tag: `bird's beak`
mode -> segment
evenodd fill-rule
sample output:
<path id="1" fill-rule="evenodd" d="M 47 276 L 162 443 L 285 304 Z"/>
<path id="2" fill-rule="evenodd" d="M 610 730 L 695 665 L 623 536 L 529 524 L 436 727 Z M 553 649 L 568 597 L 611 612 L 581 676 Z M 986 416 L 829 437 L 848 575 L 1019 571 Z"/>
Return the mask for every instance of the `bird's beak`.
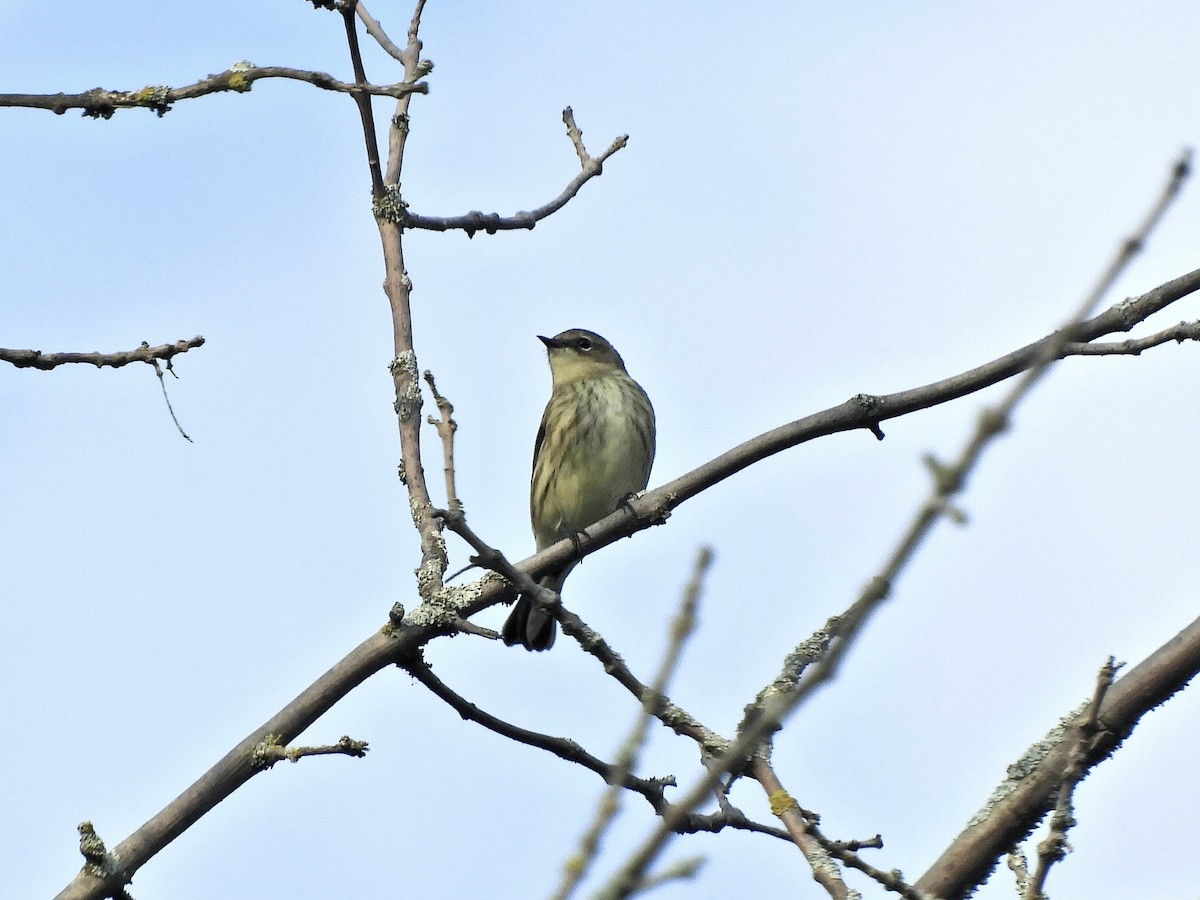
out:
<path id="1" fill-rule="evenodd" d="M 546 346 L 548 350 L 557 348 L 562 345 L 554 338 L 537 335 L 538 339 Z"/>

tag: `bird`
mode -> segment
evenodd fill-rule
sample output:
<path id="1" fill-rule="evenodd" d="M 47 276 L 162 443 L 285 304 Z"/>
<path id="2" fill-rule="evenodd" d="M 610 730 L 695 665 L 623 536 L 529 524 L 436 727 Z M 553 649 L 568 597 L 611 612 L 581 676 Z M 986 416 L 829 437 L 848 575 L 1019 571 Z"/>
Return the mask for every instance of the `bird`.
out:
<path id="1" fill-rule="evenodd" d="M 585 528 L 616 510 L 625 500 L 646 488 L 655 453 L 655 413 L 647 393 L 628 374 L 623 359 L 610 342 L 593 331 L 572 328 L 552 337 L 537 336 L 546 347 L 553 386 L 535 442 L 530 492 L 530 518 L 538 552 L 568 537 L 577 543 Z M 522 645 L 529 651 L 545 651 L 555 643 L 556 621 L 524 593 L 517 600 L 500 633 L 506 646 Z M 541 585 L 559 593 L 566 576 L 579 562 L 578 558 L 540 580 Z"/>

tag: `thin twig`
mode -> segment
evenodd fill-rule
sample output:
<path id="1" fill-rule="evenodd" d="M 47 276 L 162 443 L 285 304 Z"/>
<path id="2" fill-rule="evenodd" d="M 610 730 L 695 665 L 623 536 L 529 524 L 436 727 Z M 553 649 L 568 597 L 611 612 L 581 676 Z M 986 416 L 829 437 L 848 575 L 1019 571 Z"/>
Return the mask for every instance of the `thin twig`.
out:
<path id="1" fill-rule="evenodd" d="M 678 803 L 673 804 L 647 838 L 627 859 L 595 896 L 599 900 L 616 900 L 630 896 L 636 889 L 651 864 L 659 855 L 669 840 L 680 831 L 680 822 L 708 798 L 720 780 L 720 775 L 711 771 L 706 777 L 700 779 L 684 796 Z M 758 735 L 753 735 L 744 742 L 735 742 L 728 756 L 731 767 L 736 767 L 752 749 L 751 739 L 757 739 Z"/>
<path id="2" fill-rule="evenodd" d="M 348 736 L 342 736 L 336 744 L 330 745 L 289 747 L 282 745 L 277 736 L 270 735 L 256 748 L 252 764 L 265 769 L 270 768 L 278 762 L 286 760 L 294 763 L 307 756 L 332 755 L 344 755 L 363 759 L 370 748 L 367 742 L 353 739 Z"/>
<path id="3" fill-rule="evenodd" d="M 707 727 L 664 694 L 654 692 L 652 688 L 638 680 L 623 658 L 593 629 L 576 614 L 560 606 L 557 618 L 565 634 L 574 638 L 584 651 L 600 661 L 606 673 L 632 694 L 642 705 L 651 704 L 656 718 L 675 733 L 689 737 L 699 745 L 703 752 L 719 755 L 728 749 L 729 741 Z"/>
<path id="4" fill-rule="evenodd" d="M 799 643 L 785 655 L 778 674 L 757 693 L 753 701 L 747 705 L 738 728 L 739 735 L 763 717 L 768 705 L 776 698 L 784 698 L 785 702 L 781 708 L 786 716 L 801 697 L 795 686 L 809 668 L 820 663 L 828 652 L 831 644 L 840 627 L 841 618 L 835 617 L 828 620 L 823 627 Z M 782 721 L 777 721 L 764 733 L 767 737 L 780 727 Z"/>
<path id="5" fill-rule="evenodd" d="M 493 640 L 499 640 L 501 636 L 499 632 L 476 624 L 468 620 L 456 616 L 453 621 L 455 628 L 462 633 L 471 634 Z"/>
<path id="6" fill-rule="evenodd" d="M 42 370 L 50 370 L 64 364 L 80 363 L 118 368 L 134 362 L 152 363 L 156 360 L 169 361 L 175 356 L 203 345 L 206 341 L 201 335 L 190 339 L 152 347 L 144 341 L 138 349 L 105 354 L 94 352 L 67 352 L 47 354 L 37 350 L 0 349 L 0 361 L 7 362 L 19 368 L 34 368 Z"/>
<path id="7" fill-rule="evenodd" d="M 925 896 L 904 881 L 902 874 L 897 870 L 885 871 L 866 862 L 856 851 L 865 848 L 880 849 L 884 846 L 881 836 L 855 841 L 835 841 L 826 837 L 819 829 L 817 816 L 802 809 L 781 784 L 769 760 L 763 757 L 756 757 L 752 760 L 750 773 L 767 793 L 771 809 L 787 825 L 787 835 L 801 850 L 813 868 L 814 879 L 821 883 L 833 897 L 846 888 L 832 863 L 834 859 L 867 875 L 887 890 L 907 900 L 928 900 Z"/>
<path id="8" fill-rule="evenodd" d="M 163 396 L 170 415 L 175 426 L 183 438 L 190 442 L 194 443 L 190 437 L 183 429 L 173 409 L 166 387 L 162 368 L 156 359 L 151 361 L 159 381 Z M 167 370 L 176 375 L 169 359 L 166 365 Z"/>
<path id="9" fill-rule="evenodd" d="M 490 546 L 470 528 L 461 512 L 437 509 L 433 512 L 450 530 L 464 539 L 476 552 L 471 561 L 500 575 L 509 583 L 507 593 L 529 594 L 561 623 L 565 634 L 577 640 L 583 650 L 599 660 L 607 673 L 630 692 L 644 706 L 651 705 L 657 718 L 676 733 L 689 736 L 708 752 L 719 753 L 727 747 L 728 742 L 700 724 L 695 718 L 673 703 L 662 692 L 656 692 L 638 679 L 625 662 L 600 635 L 579 617 L 562 606 L 557 594 L 533 579 L 542 573 L 541 567 L 519 568 L 508 560 L 502 552 Z M 479 604 L 480 608 L 491 604 Z"/>
<path id="10" fill-rule="evenodd" d="M 810 834 L 833 856 L 849 867 L 862 872 L 874 880 L 887 890 L 898 895 L 905 900 L 931 900 L 927 896 L 905 881 L 902 872 L 896 869 L 885 871 L 866 862 L 856 851 L 863 848 L 882 849 L 883 845 L 882 838 L 878 835 L 866 841 L 833 841 L 822 834 L 816 822 L 810 819 L 807 825 Z"/>
<path id="11" fill-rule="evenodd" d="M 576 151 L 582 169 L 586 170 L 596 165 L 596 160 L 591 157 L 587 151 L 583 139 L 582 132 L 576 124 L 572 108 L 568 106 L 563 110 L 562 118 L 567 131 L 567 135 Z M 628 135 L 622 136 L 627 139 Z"/>
<path id="12" fill-rule="evenodd" d="M 624 661 L 601 636 L 577 615 L 562 607 L 557 594 L 534 580 L 529 571 L 513 565 L 502 552 L 488 545 L 467 524 L 463 514 L 441 509 L 433 511 L 452 532 L 463 538 L 476 552 L 472 562 L 496 572 L 509 582 L 508 593 L 532 594 L 562 625 L 564 632 L 578 641 L 582 649 L 599 660 L 608 674 L 624 687 L 645 707 L 649 705 L 658 719 L 676 733 L 693 738 L 706 752 L 718 754 L 728 748 L 728 741 L 703 726 L 696 719 L 674 703 L 662 691 L 656 691 L 639 680 Z M 533 575 L 541 574 L 536 568 L 532 568 Z"/>
<path id="13" fill-rule="evenodd" d="M 1139 355 L 1144 351 L 1169 342 L 1200 341 L 1200 321 L 1183 322 L 1142 338 L 1125 340 L 1121 342 L 1099 343 L 1068 343 L 1063 348 L 1063 355 L 1093 356 L 1116 355 Z"/>
<path id="14" fill-rule="evenodd" d="M 454 436 L 458 426 L 453 417 L 454 406 L 438 390 L 432 373 L 427 369 L 423 374 L 424 379 L 430 388 L 441 417 L 427 416 L 427 423 L 435 426 L 441 439 L 443 450 L 444 476 L 446 481 L 447 503 L 451 511 L 461 513 L 463 508 L 456 491 L 454 452 Z"/>
<path id="15" fill-rule="evenodd" d="M 1021 847 L 1015 847 L 1007 854 L 1006 861 L 1007 866 L 1013 874 L 1018 896 L 1024 898 L 1029 881 L 1028 861 Z"/>

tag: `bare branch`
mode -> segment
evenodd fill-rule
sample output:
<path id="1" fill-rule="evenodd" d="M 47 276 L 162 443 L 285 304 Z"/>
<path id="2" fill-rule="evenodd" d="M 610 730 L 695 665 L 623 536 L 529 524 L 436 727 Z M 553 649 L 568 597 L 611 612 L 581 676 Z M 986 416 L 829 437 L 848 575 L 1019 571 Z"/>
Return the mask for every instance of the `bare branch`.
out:
<path id="1" fill-rule="evenodd" d="M 115 849 L 120 868 L 99 875 L 84 871 L 60 897 L 97 897 L 116 892 L 141 865 L 255 773 L 252 751 L 270 734 L 289 741 L 370 674 L 390 664 L 411 664 L 420 645 L 446 629 L 394 622 L 370 638 L 270 721 L 249 736 L 183 794 Z M 680 480 L 633 502 L 635 516 L 621 511 L 604 520 L 589 542 L 588 553 L 638 528 L 663 519 L 671 508 L 720 480 L 766 456 L 820 435 L 853 428 L 877 428 L 879 421 L 963 395 L 1029 368 L 1040 358 L 1042 341 L 978 371 L 926 388 L 882 398 L 860 396 L 830 412 L 792 423 L 738 448 Z M 409 306 L 412 285 L 405 271 L 398 221 L 381 218 L 380 231 L 385 253 L 387 294 L 392 307 L 395 355 L 392 365 L 404 467 L 411 511 L 421 535 L 423 558 L 418 583 L 427 605 L 448 600 L 441 579 L 446 555 L 423 476 L 418 442 L 421 401 Z M 1127 329 L 1200 285 L 1200 273 L 1194 273 L 1081 325 L 1071 336 L 1078 340 Z M 418 2 L 404 52 L 406 89 L 399 91 L 390 142 L 386 184 L 397 184 L 408 125 L 407 106 L 412 93 L 425 90 L 415 82 L 429 70 L 416 35 L 423 3 Z M 475 597 L 457 607 L 462 612 L 490 605 L 505 587 L 485 578 Z M 759 745 L 763 736 L 748 729 L 728 756 L 732 766 Z M 690 807 L 683 805 L 668 818 L 677 831 L 699 826 L 702 818 L 689 814 Z M 534 558 L 544 566 L 556 564 L 575 550 L 568 541 Z M 716 736 L 705 736 L 694 723 L 671 726 L 707 743 L 719 743 Z M 159 108 L 170 101 L 170 90 L 158 97 L 151 89 L 143 105 Z M 564 614 L 563 622 L 590 641 L 589 630 L 577 618 Z M 368 85 L 348 86 L 347 93 L 372 93 Z M 637 683 L 639 699 L 654 698 L 650 690 Z M 600 171 L 579 173 L 579 185 Z M 607 662 L 620 660 L 611 652 L 598 655 Z M 535 562 L 526 560 L 520 570 L 532 572 Z M 615 142 L 596 164 L 620 147 Z M 622 674 L 624 685 L 633 678 Z"/>
<path id="2" fill-rule="evenodd" d="M 193 442 L 189 435 L 183 429 L 178 419 L 171 403 L 165 382 L 163 371 L 163 367 L 159 365 L 158 359 L 150 360 L 160 384 L 162 394 L 170 415 L 174 424 L 181 436 L 189 442 Z M 169 371 L 177 378 L 170 360 L 166 362 L 166 370 Z"/>
<path id="3" fill-rule="evenodd" d="M 452 707 L 463 719 L 474 722 L 506 738 L 550 752 L 562 759 L 578 764 L 600 775 L 606 782 L 615 783 L 641 794 L 656 811 L 667 805 L 663 794 L 664 787 L 675 784 L 675 778 L 641 779 L 592 755 L 571 739 L 559 738 L 525 729 L 502 720 L 481 709 L 452 690 L 434 674 L 424 659 L 418 656 L 403 663 L 403 668 L 439 698 Z"/>
<path id="4" fill-rule="evenodd" d="M 741 774 L 749 762 L 759 757 L 766 758 L 766 742 L 796 706 L 800 694 L 795 687 L 775 689 L 777 679 L 760 693 L 754 705 L 754 712 L 746 716 L 735 739 L 731 741 L 722 740 L 702 744 L 702 748 L 716 757 L 707 763 L 707 772 L 693 784 L 682 799 L 662 814 L 660 823 L 608 881 L 599 895 L 607 900 L 628 897 L 652 861 L 657 857 L 673 834 L 684 831 L 683 822 L 718 789 L 725 774 Z M 819 654 L 828 643 L 828 632 L 818 632 L 804 644 L 814 646 L 814 652 Z M 798 650 L 786 657 L 784 665 L 786 672 L 795 655 L 806 655 Z M 839 877 L 827 879 L 836 886 L 841 881 Z M 713 744 L 718 748 L 715 752 L 709 749 Z"/>
<path id="5" fill-rule="evenodd" d="M 398 98 L 389 133 L 388 161 L 384 181 L 389 191 L 394 193 L 394 204 L 389 210 L 390 214 L 381 217 L 392 223 L 397 222 L 405 206 L 399 194 L 399 181 L 409 129 L 408 110 L 412 94 Z M 423 44 L 419 37 L 420 22 L 424 10 L 425 0 L 417 0 L 407 33 L 407 42 L 400 56 L 405 72 L 405 83 L 417 83 L 433 70 L 433 62 L 420 58 Z M 395 236 L 398 242 L 400 233 L 398 229 Z"/>
<path id="6" fill-rule="evenodd" d="M 173 357 L 203 345 L 206 341 L 201 335 L 190 339 L 152 347 L 145 341 L 135 350 L 104 354 L 97 352 L 68 352 L 47 354 L 37 350 L 0 349 L 0 361 L 7 362 L 18 368 L 30 368 L 49 370 L 65 364 L 79 363 L 118 368 L 136 362 L 152 364 L 157 360 L 169 362 Z"/>
<path id="7" fill-rule="evenodd" d="M 379 22 L 373 18 L 361 2 L 356 2 L 355 10 L 366 31 L 379 45 L 382 49 L 399 62 L 404 63 L 403 50 L 394 43 L 386 33 Z"/>
<path id="8" fill-rule="evenodd" d="M 867 875 L 887 890 L 897 894 L 906 900 L 929 900 L 925 896 L 904 881 L 902 873 L 897 870 L 884 871 L 865 861 L 856 851 L 863 849 L 882 849 L 883 843 L 880 834 L 866 840 L 850 841 L 838 841 L 827 838 L 818 827 L 819 817 L 814 813 L 803 809 L 780 784 L 769 761 L 761 756 L 751 761 L 751 774 L 766 791 L 772 810 L 789 826 L 781 836 L 796 843 L 813 866 L 815 879 L 822 883 L 832 864 L 830 857 Z M 839 878 L 834 878 L 832 886 L 834 891 L 844 887 Z"/>
<path id="9" fill-rule="evenodd" d="M 1006 864 L 1013 873 L 1018 895 L 1023 898 L 1028 884 L 1029 876 L 1027 859 L 1020 847 L 1015 847 L 1007 854 Z"/>
<path id="10" fill-rule="evenodd" d="M 385 194 L 383 179 L 380 164 L 378 144 L 370 96 L 358 90 L 353 95 L 358 108 L 363 131 L 374 200 L 379 201 Z M 361 55 L 355 22 L 355 10 L 358 0 L 349 0 L 340 5 L 356 86 L 366 85 L 367 81 Z"/>
<path id="11" fill-rule="evenodd" d="M 177 102 L 226 91 L 249 93 L 254 82 L 263 79 L 282 79 L 302 81 L 324 90 L 351 94 L 356 96 L 373 95 L 399 98 L 414 93 L 428 93 L 427 85 L 419 83 L 401 83 L 388 85 L 350 84 L 338 80 L 326 73 L 285 67 L 259 67 L 244 61 L 235 64 L 226 70 L 181 88 L 173 88 L 163 85 L 150 85 L 131 91 L 116 91 L 98 88 L 75 94 L 0 94 L 0 107 L 13 107 L 45 109 L 60 115 L 71 109 L 81 109 L 85 117 L 108 119 L 120 108 L 144 108 L 153 110 L 161 117 Z"/>
<path id="12" fill-rule="evenodd" d="M 205 338 L 198 336 L 192 339 L 154 347 L 145 342 L 136 350 L 108 354 L 94 353 L 63 353 L 47 354 L 34 350 L 15 350 L 0 348 L 0 361 L 7 361 L 19 368 L 33 368 L 49 370 L 65 364 L 81 363 L 118 368 L 133 362 L 147 363 L 154 368 L 170 415 L 179 433 L 188 441 L 193 441 L 180 424 L 168 396 L 160 360 L 165 361 L 167 370 L 173 374 L 172 357 L 204 344 Z"/>
<path id="13" fill-rule="evenodd" d="M 423 468 L 420 443 L 421 409 L 423 402 L 413 335 L 411 302 L 412 282 L 406 270 L 402 242 L 402 230 L 385 210 L 401 204 L 398 185 L 408 121 L 407 111 L 412 92 L 398 97 L 389 135 L 389 153 L 382 189 L 375 168 L 371 169 L 372 188 L 375 199 L 373 206 L 383 249 L 385 275 L 383 285 L 391 316 L 394 357 L 389 367 L 395 394 L 394 408 L 398 422 L 403 480 L 408 492 L 408 507 L 421 542 L 421 562 L 417 572 L 418 590 L 430 616 L 436 619 L 445 601 L 444 579 L 448 563 L 441 521 L 434 513 Z M 409 30 L 409 41 L 403 53 L 406 84 L 415 84 L 433 67 L 418 58 L 421 44 L 417 34 L 424 0 L 418 0 Z M 368 138 L 368 160 L 372 160 L 374 128 Z M 353 31 L 347 18 L 348 39 Z"/>
<path id="14" fill-rule="evenodd" d="M 445 628 L 394 622 L 363 643 L 268 722 L 256 730 L 193 785 L 117 847 L 122 869 L 106 878 L 84 871 L 58 897 L 63 898 L 101 898 L 120 888 L 144 863 L 254 774 L 249 761 L 255 747 L 269 734 L 278 734 L 285 743 L 296 736 L 369 675 L 411 653 Z M 773 430 L 720 456 L 679 479 L 631 501 L 632 512 L 623 508 L 588 528 L 589 539 L 582 552 L 592 552 L 664 518 L 671 509 L 715 483 L 769 455 L 823 435 L 857 428 L 956 398 L 1018 373 L 1030 364 L 1047 338 L 971 371 L 925 387 L 877 398 L 860 398 Z M 1139 714 L 1163 701 L 1200 669 L 1200 619 L 1167 646 L 1116 683 L 1107 698 L 1100 719 L 1111 727 L 1132 729 Z M 997 833 L 973 824 L 916 886 L 938 896 L 952 896 L 940 886 L 985 875 L 998 854 L 1021 838 L 1044 813 L 1042 793 L 1052 790 L 1040 779 L 1021 786 L 1021 793 L 1011 799 L 1012 817 L 1000 816 L 996 822 L 1027 824 Z M 1116 331 L 1125 331 L 1200 287 L 1200 269 L 1115 306 L 1078 327 L 1076 337 L 1088 340 Z M 583 636 L 584 646 L 615 672 L 615 677 L 641 699 L 646 691 L 616 654 L 575 616 L 563 614 L 564 631 Z M 463 599 L 458 614 L 471 615 L 511 595 L 512 586 L 497 579 L 483 579 Z M 537 575 L 577 553 L 569 540 L 516 564 L 518 571 Z M 683 714 L 664 719 L 670 728 L 692 735 L 719 753 L 723 740 Z M 724 818 L 679 814 L 672 830 L 719 830 L 729 824 Z M 712 784 L 704 787 L 697 804 L 710 795 Z M 1062 762 L 1048 783 L 1055 784 Z"/>
<path id="15" fill-rule="evenodd" d="M 405 228 L 441 231 L 461 229 L 470 237 L 480 230 L 490 234 L 505 230 L 533 229 L 537 222 L 555 213 L 575 197 L 586 182 L 602 174 L 604 162 L 627 144 L 628 135 L 619 135 L 599 157 L 591 157 L 584 146 L 581 133 L 575 124 L 572 110 L 567 106 L 562 115 L 569 136 L 581 161 L 581 170 L 558 197 L 532 211 L 520 211 L 506 218 L 496 213 L 487 214 L 477 211 L 454 217 L 439 217 L 418 215 L 403 209 L 398 212 L 400 224 Z"/>
<path id="16" fill-rule="evenodd" d="M 444 470 L 447 494 L 447 503 L 451 511 L 462 514 L 463 507 L 456 493 L 454 453 L 454 436 L 458 426 L 453 417 L 454 406 L 438 390 L 432 373 L 427 369 L 423 374 L 424 379 L 429 386 L 440 414 L 441 418 L 427 417 L 427 423 L 435 426 L 442 441 Z"/>
<path id="17" fill-rule="evenodd" d="M 622 657 L 594 630 L 577 615 L 560 606 L 559 620 L 564 632 L 578 641 L 582 649 L 601 662 L 606 673 L 629 691 L 643 705 L 652 704 L 654 716 L 675 733 L 691 738 L 706 752 L 719 755 L 727 749 L 729 742 L 720 735 L 704 726 L 694 717 L 664 694 L 659 694 L 636 678 Z"/>
<path id="18" fill-rule="evenodd" d="M 1063 348 L 1063 356 L 1074 355 L 1084 356 L 1091 355 L 1139 355 L 1144 351 L 1172 341 L 1179 343 L 1186 341 L 1200 341 L 1200 320 L 1191 322 L 1181 322 L 1176 325 L 1142 338 L 1110 343 L 1068 343 Z"/>
<path id="19" fill-rule="evenodd" d="M 453 621 L 455 629 L 463 633 L 484 637 L 490 640 L 500 640 L 501 634 L 495 630 L 476 625 L 468 620 L 456 616 Z"/>
<path id="20" fill-rule="evenodd" d="M 799 703 L 800 697 L 796 691 L 797 684 L 805 673 L 824 659 L 835 636 L 841 630 L 841 617 L 833 617 L 826 622 L 825 626 L 800 642 L 785 656 L 779 674 L 759 691 L 752 702 L 748 704 L 737 730 L 740 735 L 762 718 L 773 698 L 788 697 L 790 704 Z M 764 732 L 764 737 L 768 737 L 779 728 L 781 721 L 777 720 L 771 728 Z M 785 714 L 792 710 L 789 706 L 784 709 Z"/>
<path id="21" fill-rule="evenodd" d="M 768 760 L 760 755 L 751 761 L 751 773 L 767 793 L 772 811 L 783 822 L 786 829 L 807 860 L 812 870 L 814 879 L 825 888 L 830 897 L 836 900 L 847 900 L 850 894 L 837 866 L 824 846 L 809 833 L 807 823 L 801 814 L 799 805 L 783 787 Z"/>
<path id="22" fill-rule="evenodd" d="M 447 527 L 468 542 L 477 553 L 472 562 L 492 570 L 507 580 L 505 595 L 510 596 L 513 591 L 534 596 L 561 624 L 565 633 L 577 640 L 582 648 L 600 661 L 605 671 L 632 694 L 645 707 L 650 706 L 655 716 L 676 733 L 690 737 L 709 753 L 720 753 L 727 747 L 728 741 L 706 728 L 687 712 L 670 701 L 665 694 L 645 685 L 634 675 L 625 662 L 598 633 L 589 627 L 580 617 L 561 606 L 558 595 L 534 580 L 526 570 L 514 566 L 502 553 L 484 542 L 467 524 L 463 515 L 449 510 L 435 510 L 434 514 L 445 522 Z"/>

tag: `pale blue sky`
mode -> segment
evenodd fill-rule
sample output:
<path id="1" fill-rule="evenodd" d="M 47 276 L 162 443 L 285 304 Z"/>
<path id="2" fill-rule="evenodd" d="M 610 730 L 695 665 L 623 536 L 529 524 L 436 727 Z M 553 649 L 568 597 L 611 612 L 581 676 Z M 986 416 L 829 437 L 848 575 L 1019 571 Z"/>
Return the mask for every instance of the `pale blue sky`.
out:
<path id="1" fill-rule="evenodd" d="M 413 210 L 433 214 L 530 209 L 557 195 L 578 166 L 559 116 L 568 103 L 594 152 L 625 131 L 631 141 L 565 210 L 527 234 L 408 236 L 418 357 L 457 407 L 459 487 L 474 529 L 517 559 L 532 551 L 526 496 L 531 445 L 549 383 L 538 335 L 587 326 L 612 339 L 659 412 L 657 486 L 760 431 L 865 392 L 910 388 L 989 360 L 1058 326 L 1147 207 L 1180 149 L 1200 141 L 1199 10 L 1186 2 L 956 4 L 476 3 L 429 1 L 424 28 L 432 93 L 415 99 L 404 186 Z M 149 369 L 0 370 L 0 544 L 5 620 L 0 636 L 2 867 L 14 898 L 52 895 L 79 869 L 74 824 L 87 817 L 115 845 L 382 622 L 393 601 L 413 606 L 416 548 L 401 487 L 389 375 L 390 333 L 357 114 L 350 100 L 302 84 L 260 82 L 250 94 L 182 103 L 164 118 L 129 110 L 108 121 L 0 109 L 0 346 L 110 351 L 204 334 L 208 345 L 179 359 L 170 395 L 193 445 L 176 434 Z M 1084 697 L 1107 654 L 1135 663 L 1193 619 L 1197 605 L 1195 388 L 1200 348 L 1165 346 L 1137 359 L 1070 360 L 1039 388 L 969 485 L 966 530 L 940 526 L 843 673 L 777 740 L 776 763 L 787 788 L 838 838 L 885 837 L 871 862 L 917 876 L 982 803 L 1009 763 Z M 382 672 L 304 736 L 319 744 L 347 733 L 372 744 L 366 760 L 314 759 L 256 778 L 145 867 L 131 886 L 135 897 L 532 897 L 548 893 L 603 787 L 591 774 L 466 724 L 404 675 Z M 569 580 L 565 600 L 648 676 L 697 545 L 716 547 L 697 634 L 677 678 L 674 698 L 714 728 L 729 731 L 786 651 L 849 602 L 887 554 L 926 491 L 921 452 L 955 452 L 989 394 L 886 424 L 882 444 L 865 434 L 832 436 L 768 461 L 682 506 L 668 523 L 589 559 Z M 340 19 L 297 0 L 174 6 L 126 0 L 116 5 L 0 2 L 0 93 L 188 83 L 240 60 L 349 74 Z M 1160 709 L 1079 791 L 1075 853 L 1051 875 L 1052 895 L 1193 897 L 1188 855 L 1148 852 L 1195 842 L 1197 700 L 1188 692 Z M 635 709 L 568 640 L 536 657 L 463 636 L 428 650 L 437 674 L 494 714 L 611 756 Z M 761 838 L 726 834 L 682 839 L 666 857 L 710 853 L 701 881 L 660 896 L 822 896 L 793 848 Z M 1200 186 L 1192 185 L 1110 299 L 1142 292 L 1200 265 Z M 695 777 L 694 746 L 657 729 L 642 772 Z M 633 797 L 603 859 L 605 871 L 655 824 Z M 411 8 L 378 0 L 368 8 L 400 38 Z M 1195 299 L 1171 308 L 1153 329 L 1200 315 Z M 769 816 L 749 783 L 734 796 L 751 815 Z M 377 52 L 367 70 L 377 82 L 400 77 Z M 1012 896 L 1003 871 L 978 896 Z M 436 495 L 437 445 L 430 433 L 426 461 Z"/>

